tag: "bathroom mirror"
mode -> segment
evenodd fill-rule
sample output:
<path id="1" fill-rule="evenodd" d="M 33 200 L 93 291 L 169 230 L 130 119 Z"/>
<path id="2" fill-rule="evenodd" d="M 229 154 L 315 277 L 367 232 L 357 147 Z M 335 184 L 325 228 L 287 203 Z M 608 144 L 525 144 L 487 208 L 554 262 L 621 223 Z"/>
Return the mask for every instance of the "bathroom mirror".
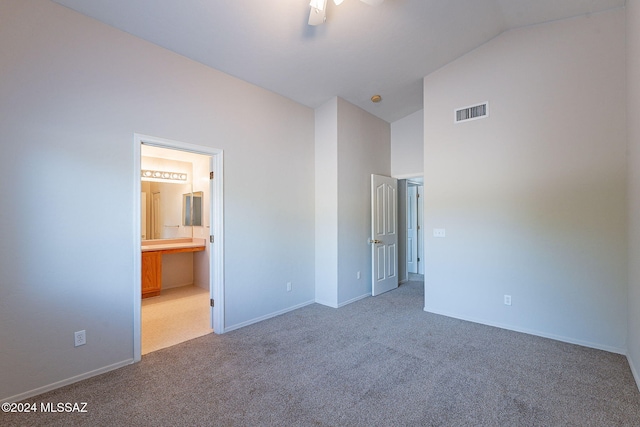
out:
<path id="1" fill-rule="evenodd" d="M 187 193 L 183 194 L 183 220 L 182 224 L 185 226 L 202 226 L 202 208 L 203 192 L 201 191 L 199 192 Z"/>
<path id="2" fill-rule="evenodd" d="M 141 240 L 188 238 L 208 236 L 209 216 L 209 195 L 210 157 L 202 155 L 141 144 Z"/>
<path id="3" fill-rule="evenodd" d="M 149 240 L 175 238 L 192 237 L 192 231 L 191 227 L 183 227 L 183 194 L 191 192 L 191 185 L 187 184 L 154 182 L 142 182 L 141 206 L 142 214 L 142 224 L 141 228 L 143 240 Z"/>

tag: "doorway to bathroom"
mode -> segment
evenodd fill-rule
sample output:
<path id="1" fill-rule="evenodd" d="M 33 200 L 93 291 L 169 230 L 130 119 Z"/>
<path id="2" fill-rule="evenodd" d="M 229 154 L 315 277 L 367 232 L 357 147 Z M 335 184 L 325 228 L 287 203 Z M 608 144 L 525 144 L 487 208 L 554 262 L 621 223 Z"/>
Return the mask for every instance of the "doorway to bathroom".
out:
<path id="1" fill-rule="evenodd" d="M 135 246 L 141 255 L 137 258 L 134 303 L 134 360 L 140 360 L 142 355 L 214 332 L 223 333 L 222 214 L 222 151 L 192 144 L 135 134 L 135 156 L 136 198 L 134 205 L 137 212 Z"/>

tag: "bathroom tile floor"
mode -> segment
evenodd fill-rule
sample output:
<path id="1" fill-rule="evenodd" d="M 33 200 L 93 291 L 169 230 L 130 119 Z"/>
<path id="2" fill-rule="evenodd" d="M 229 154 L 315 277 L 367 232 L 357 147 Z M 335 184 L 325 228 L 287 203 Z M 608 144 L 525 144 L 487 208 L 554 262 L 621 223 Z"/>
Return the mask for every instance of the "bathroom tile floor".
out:
<path id="1" fill-rule="evenodd" d="M 162 291 L 160 296 L 142 299 L 141 322 L 142 355 L 214 332 L 210 327 L 210 318 L 209 291 L 195 286 L 183 286 Z"/>

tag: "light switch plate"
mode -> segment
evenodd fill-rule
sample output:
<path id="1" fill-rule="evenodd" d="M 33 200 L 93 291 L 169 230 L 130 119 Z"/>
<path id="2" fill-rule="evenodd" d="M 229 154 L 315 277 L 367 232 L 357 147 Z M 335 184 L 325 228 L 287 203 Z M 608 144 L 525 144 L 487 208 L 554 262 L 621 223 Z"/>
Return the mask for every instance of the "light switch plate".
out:
<path id="1" fill-rule="evenodd" d="M 445 229 L 433 229 L 433 236 L 436 237 L 444 237 L 446 236 L 446 232 Z"/>

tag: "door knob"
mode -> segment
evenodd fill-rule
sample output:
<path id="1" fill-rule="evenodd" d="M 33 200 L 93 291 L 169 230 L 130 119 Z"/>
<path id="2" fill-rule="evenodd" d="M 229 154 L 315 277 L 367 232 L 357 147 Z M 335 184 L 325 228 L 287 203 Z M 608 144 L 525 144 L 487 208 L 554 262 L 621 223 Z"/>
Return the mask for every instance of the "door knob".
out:
<path id="1" fill-rule="evenodd" d="M 379 244 L 384 243 L 380 240 L 374 239 L 372 239 L 371 238 L 370 243 L 377 244 Z"/>

